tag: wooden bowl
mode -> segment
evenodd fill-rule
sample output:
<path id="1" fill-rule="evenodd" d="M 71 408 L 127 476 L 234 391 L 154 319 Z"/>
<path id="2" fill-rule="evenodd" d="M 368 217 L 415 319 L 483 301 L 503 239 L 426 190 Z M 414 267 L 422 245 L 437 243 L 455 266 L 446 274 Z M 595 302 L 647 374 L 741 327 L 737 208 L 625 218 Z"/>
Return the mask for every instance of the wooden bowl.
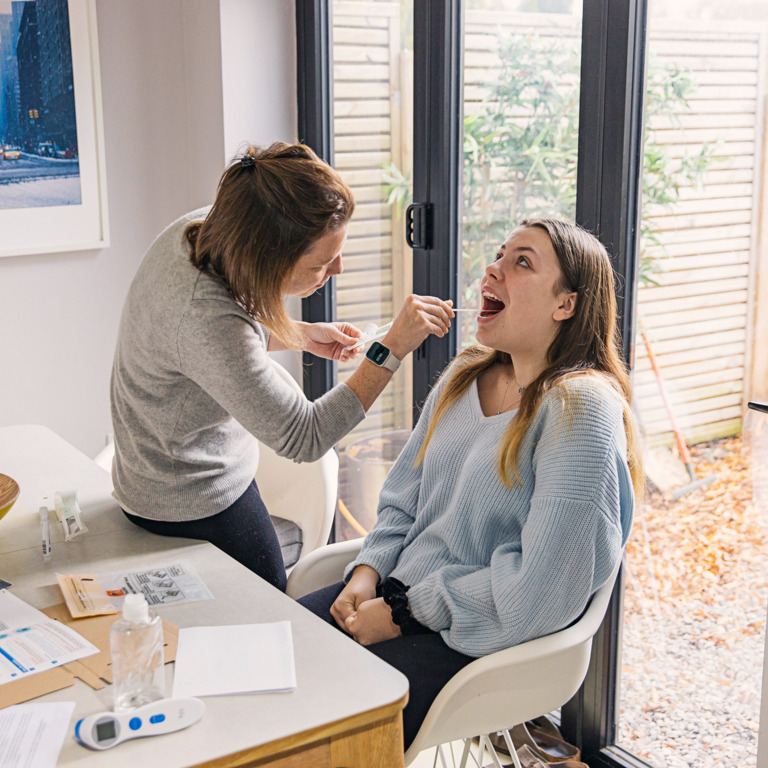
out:
<path id="1" fill-rule="evenodd" d="M 12 478 L 4 474 L 0 474 L 0 519 L 2 519 L 11 508 L 17 499 L 20 493 L 20 488 L 17 482 Z"/>

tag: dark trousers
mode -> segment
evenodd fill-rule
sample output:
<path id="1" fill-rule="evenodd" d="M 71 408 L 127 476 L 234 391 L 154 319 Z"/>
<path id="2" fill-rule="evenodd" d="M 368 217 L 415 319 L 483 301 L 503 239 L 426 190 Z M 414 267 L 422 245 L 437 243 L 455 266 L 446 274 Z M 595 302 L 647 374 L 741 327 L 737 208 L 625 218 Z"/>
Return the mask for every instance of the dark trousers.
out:
<path id="1" fill-rule="evenodd" d="M 409 749 L 432 703 L 445 684 L 460 670 L 474 659 L 449 648 L 438 633 L 429 631 L 423 634 L 407 635 L 367 646 L 368 650 L 404 674 L 409 681 L 409 700 L 403 712 L 404 749 Z M 345 585 L 339 583 L 301 597 L 298 602 L 341 631 L 330 613 L 331 606 Z"/>
<path id="2" fill-rule="evenodd" d="M 229 507 L 216 515 L 192 521 L 172 522 L 152 520 L 124 513 L 130 521 L 150 532 L 165 536 L 189 538 L 208 541 L 280 590 L 285 592 L 286 574 L 281 549 L 274 527 L 254 480 L 242 496 Z"/>

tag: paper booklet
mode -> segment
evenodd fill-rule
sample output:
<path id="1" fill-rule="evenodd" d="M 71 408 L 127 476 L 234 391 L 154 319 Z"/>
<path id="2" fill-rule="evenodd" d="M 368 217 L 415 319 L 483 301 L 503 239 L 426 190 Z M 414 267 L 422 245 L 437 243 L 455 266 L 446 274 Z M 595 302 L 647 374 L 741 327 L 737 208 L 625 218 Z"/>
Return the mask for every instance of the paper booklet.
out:
<path id="1" fill-rule="evenodd" d="M 67 626 L 52 619 L 13 595 L 7 589 L 0 591 L 0 685 L 55 668 L 84 657 L 98 653 L 98 648 Z"/>
<path id="2" fill-rule="evenodd" d="M 274 623 L 184 628 L 180 629 L 175 667 L 173 696 L 178 697 L 285 691 L 295 689 L 296 683 L 291 627 L 289 620 Z"/>

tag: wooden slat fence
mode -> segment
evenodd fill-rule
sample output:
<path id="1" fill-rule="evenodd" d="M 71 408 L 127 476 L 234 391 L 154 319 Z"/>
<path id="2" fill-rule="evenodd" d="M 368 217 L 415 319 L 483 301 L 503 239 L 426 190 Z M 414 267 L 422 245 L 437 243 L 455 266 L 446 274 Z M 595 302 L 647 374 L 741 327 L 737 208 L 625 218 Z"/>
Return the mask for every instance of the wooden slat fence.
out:
<path id="1" fill-rule="evenodd" d="M 688 23 L 682 28 L 652 26 L 648 33 L 650 54 L 660 64 L 674 64 L 688 71 L 696 87 L 685 111 L 649 122 L 657 144 L 663 145 L 674 161 L 707 145 L 714 146 L 717 161 L 705 173 L 702 186 L 682 186 L 677 203 L 644 211 L 663 245 L 648 249 L 662 267 L 655 285 L 638 289 L 638 310 L 660 363 L 677 418 L 691 443 L 739 431 L 752 364 L 766 353 L 753 347 L 754 290 L 759 262 L 758 223 L 761 213 L 760 170 L 764 148 L 766 29 L 753 25 L 743 28 L 718 21 L 715 28 Z M 407 53 L 400 52 L 399 4 L 338 1 L 334 3 L 334 73 L 335 163 L 355 192 L 358 203 L 345 254 L 346 272 L 338 281 L 338 317 L 360 324 L 390 319 L 408 289 L 410 254 L 403 250 L 401 227 L 384 201 L 381 165 L 394 162 L 403 170 L 409 170 L 411 110 Z M 500 32 L 534 32 L 542 38 L 572 37 L 578 45 L 578 24 L 559 15 L 467 11 L 465 23 L 465 112 L 477 110 L 499 68 L 495 50 Z M 635 388 L 637 409 L 646 432 L 653 439 L 670 439 L 670 426 L 643 343 L 638 337 L 635 348 Z M 409 400 L 403 391 L 382 397 L 365 429 L 391 429 Z"/>
<path id="2" fill-rule="evenodd" d="M 649 55 L 662 64 L 677 66 L 688 72 L 696 87 L 684 112 L 649 122 L 657 143 L 668 147 L 673 158 L 699 149 L 705 143 L 715 147 L 716 162 L 705 173 L 701 184 L 682 187 L 679 201 L 669 207 L 649 207 L 644 213 L 660 237 L 663 247 L 649 250 L 663 271 L 656 275 L 658 285 L 639 288 L 638 310 L 662 372 L 678 423 L 691 443 L 736 433 L 741 429 L 745 403 L 750 394 L 750 371 L 755 359 L 766 352 L 754 346 L 754 287 L 760 260 L 758 233 L 761 199 L 760 169 L 764 148 L 766 29 L 753 25 L 729 25 L 719 21 L 714 24 L 689 23 L 683 28 L 653 22 L 649 30 Z M 670 424 L 642 338 L 636 337 L 634 387 L 640 417 L 649 436 L 669 437 Z"/>
<path id="3" fill-rule="evenodd" d="M 344 274 L 337 278 L 337 319 L 350 322 L 362 328 L 369 323 L 382 324 L 391 319 L 410 290 L 410 260 L 405 259 L 402 229 L 394 219 L 394 211 L 386 202 L 383 167 L 393 163 L 402 168 L 409 164 L 409 132 L 404 126 L 403 101 L 408 99 L 408 85 L 412 80 L 407 57 L 401 53 L 399 4 L 368 2 L 334 2 L 333 9 L 334 164 L 354 192 L 356 207 L 344 253 Z M 365 421 L 341 443 L 342 447 L 363 436 L 400 427 L 410 408 L 410 370 L 403 366 L 402 371 L 370 410 Z M 339 365 L 339 380 L 344 382 L 359 363 Z"/>

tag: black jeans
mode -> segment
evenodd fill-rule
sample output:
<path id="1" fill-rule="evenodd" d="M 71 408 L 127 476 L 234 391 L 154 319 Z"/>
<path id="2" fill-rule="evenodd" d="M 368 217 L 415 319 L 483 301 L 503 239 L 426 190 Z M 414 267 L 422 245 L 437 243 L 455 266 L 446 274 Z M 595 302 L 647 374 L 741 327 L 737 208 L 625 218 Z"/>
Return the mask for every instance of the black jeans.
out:
<path id="1" fill-rule="evenodd" d="M 371 645 L 367 649 L 405 675 L 409 683 L 409 700 L 403 712 L 404 749 L 409 749 L 431 705 L 445 684 L 459 671 L 475 659 L 449 648 L 438 633 L 429 631 L 423 634 L 406 635 Z M 301 597 L 298 602 L 342 632 L 329 612 L 331 606 L 345 585 L 339 583 Z"/>
<path id="2" fill-rule="evenodd" d="M 130 521 L 150 532 L 165 536 L 189 538 L 208 541 L 283 592 L 286 586 L 286 575 L 282 553 L 276 532 L 254 480 L 239 499 L 229 507 L 218 514 L 197 520 L 174 522 L 152 520 L 124 513 Z"/>

